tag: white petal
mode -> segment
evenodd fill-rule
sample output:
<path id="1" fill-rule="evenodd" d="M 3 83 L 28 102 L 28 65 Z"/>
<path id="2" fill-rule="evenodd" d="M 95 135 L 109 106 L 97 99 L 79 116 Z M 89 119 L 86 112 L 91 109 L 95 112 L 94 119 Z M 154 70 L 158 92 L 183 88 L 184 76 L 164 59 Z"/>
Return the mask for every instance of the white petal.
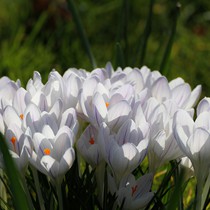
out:
<path id="1" fill-rule="evenodd" d="M 59 164 L 59 175 L 63 175 L 70 169 L 74 162 L 75 158 L 75 153 L 73 148 L 68 148 L 70 149 L 67 149 L 65 153 L 63 155 Z"/>
<path id="2" fill-rule="evenodd" d="M 169 82 L 170 89 L 172 90 L 178 86 L 185 83 L 183 79 L 179 77 L 175 79 L 173 79 L 173 80 Z"/>
<path id="3" fill-rule="evenodd" d="M 172 90 L 172 99 L 178 104 L 180 108 L 185 108 L 188 101 L 190 97 L 191 93 L 191 89 L 189 85 L 190 84 L 183 83 L 185 84 L 182 84 L 176 87 Z"/>
<path id="4" fill-rule="evenodd" d="M 191 137 L 187 143 L 188 148 L 189 147 L 192 154 L 192 155 L 196 155 L 196 153 L 201 153 L 202 156 L 206 156 L 210 157 L 209 150 L 210 152 L 210 136 L 208 132 L 205 129 L 201 128 L 197 128 L 194 133 Z"/>
<path id="5" fill-rule="evenodd" d="M 162 77 L 158 78 L 155 82 L 152 87 L 152 96 L 153 96 L 160 102 L 162 102 L 166 100 L 166 99 L 170 99 L 171 98 L 170 91 L 170 90 L 167 79 L 165 77 Z"/>
<path id="6" fill-rule="evenodd" d="M 207 129 L 205 130 L 209 130 L 210 128 L 210 112 L 207 112 L 205 111 L 203 112 L 199 115 L 195 121 L 195 127 L 197 128 L 201 127 Z"/>
<path id="7" fill-rule="evenodd" d="M 92 103 L 94 116 L 98 127 L 103 122 L 104 122 L 107 115 L 107 112 L 106 103 L 101 95 L 102 94 L 96 93 L 93 98 L 93 99 Z"/>
<path id="8" fill-rule="evenodd" d="M 3 118 L 5 123 L 7 127 L 12 123 L 14 123 L 18 125 L 20 128 L 22 123 L 22 122 L 16 111 L 15 111 L 13 107 L 9 106 L 7 106 L 3 114 Z"/>
<path id="9" fill-rule="evenodd" d="M 124 121 L 130 117 L 131 112 L 131 108 L 127 101 L 122 101 L 117 104 L 116 104 L 109 109 L 108 114 L 108 120 L 107 124 L 110 125 L 108 126 L 114 129 L 118 129 L 124 122 Z"/>
<path id="10" fill-rule="evenodd" d="M 210 98 L 208 97 L 206 97 L 202 99 L 199 103 L 197 107 L 197 116 L 201 114 L 201 113 L 205 111 L 209 112 L 210 110 Z"/>
<path id="11" fill-rule="evenodd" d="M 192 91 L 188 102 L 186 108 L 190 108 L 195 106 L 197 102 L 198 101 L 201 94 L 202 89 L 201 85 L 197 85 L 199 86 L 195 86 L 197 87 Z"/>

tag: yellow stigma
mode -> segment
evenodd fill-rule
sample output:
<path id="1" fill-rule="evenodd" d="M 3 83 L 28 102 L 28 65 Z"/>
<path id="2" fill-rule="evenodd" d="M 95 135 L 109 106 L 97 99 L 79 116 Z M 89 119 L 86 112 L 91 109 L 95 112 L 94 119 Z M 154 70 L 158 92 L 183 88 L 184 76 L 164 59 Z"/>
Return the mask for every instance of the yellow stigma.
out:
<path id="1" fill-rule="evenodd" d="M 109 104 L 107 101 L 105 104 L 108 109 Z"/>
<path id="2" fill-rule="evenodd" d="M 45 156 L 46 155 L 50 155 L 51 152 L 49 148 L 45 148 L 44 151 Z"/>
<path id="3" fill-rule="evenodd" d="M 89 141 L 89 142 L 92 146 L 95 142 L 93 137 L 91 137 Z"/>
<path id="4" fill-rule="evenodd" d="M 23 114 L 19 114 L 21 115 L 19 116 L 22 121 L 24 116 Z"/>

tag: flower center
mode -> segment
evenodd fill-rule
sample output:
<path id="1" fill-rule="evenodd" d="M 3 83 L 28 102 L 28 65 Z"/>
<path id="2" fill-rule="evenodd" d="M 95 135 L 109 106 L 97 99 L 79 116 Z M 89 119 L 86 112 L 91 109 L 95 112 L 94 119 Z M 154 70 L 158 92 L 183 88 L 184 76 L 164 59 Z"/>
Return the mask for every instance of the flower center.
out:
<path id="1" fill-rule="evenodd" d="M 132 197 L 134 194 L 137 190 L 137 185 L 136 185 L 132 187 Z"/>
<path id="2" fill-rule="evenodd" d="M 105 104 L 108 109 L 109 104 L 107 101 Z"/>
<path id="3" fill-rule="evenodd" d="M 16 153 L 16 144 L 15 144 L 17 140 L 15 136 L 13 136 L 10 140 L 13 145 L 14 150 Z"/>
<path id="4" fill-rule="evenodd" d="M 19 116 L 22 121 L 24 116 L 25 115 L 21 114 L 19 115 Z"/>
<path id="5" fill-rule="evenodd" d="M 92 146 L 95 142 L 94 138 L 92 136 L 89 141 L 89 142 Z"/>
<path id="6" fill-rule="evenodd" d="M 51 152 L 49 148 L 45 148 L 44 151 L 45 156 L 46 155 L 50 155 Z"/>

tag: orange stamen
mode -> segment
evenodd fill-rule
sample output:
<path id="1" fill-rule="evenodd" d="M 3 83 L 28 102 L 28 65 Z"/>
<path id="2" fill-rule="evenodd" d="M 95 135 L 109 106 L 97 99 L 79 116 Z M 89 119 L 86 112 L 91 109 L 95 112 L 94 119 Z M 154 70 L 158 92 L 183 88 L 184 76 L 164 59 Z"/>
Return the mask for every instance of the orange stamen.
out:
<path id="1" fill-rule="evenodd" d="M 137 190 L 137 186 L 136 184 L 133 188 L 132 186 L 132 197 L 134 194 Z"/>
<path id="2" fill-rule="evenodd" d="M 109 104 L 107 101 L 105 104 L 108 109 Z"/>
<path id="3" fill-rule="evenodd" d="M 89 142 L 92 146 L 95 142 L 94 138 L 92 136 L 89 141 Z"/>
<path id="4" fill-rule="evenodd" d="M 23 114 L 19 114 L 21 115 L 19 116 L 22 121 L 24 116 Z"/>
<path id="5" fill-rule="evenodd" d="M 44 151 L 45 156 L 46 155 L 50 155 L 51 152 L 49 148 L 45 148 Z"/>
<path id="6" fill-rule="evenodd" d="M 10 140 L 13 145 L 14 149 L 15 153 L 16 151 L 16 145 L 15 144 L 17 140 L 15 136 L 13 136 Z"/>

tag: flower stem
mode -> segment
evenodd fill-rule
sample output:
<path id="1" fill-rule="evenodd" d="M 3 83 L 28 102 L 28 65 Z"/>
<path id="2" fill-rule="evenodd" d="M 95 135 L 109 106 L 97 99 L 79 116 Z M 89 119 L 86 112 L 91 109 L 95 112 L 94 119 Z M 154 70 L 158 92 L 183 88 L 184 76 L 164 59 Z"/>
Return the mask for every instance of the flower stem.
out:
<path id="1" fill-rule="evenodd" d="M 44 202 L 41 191 L 39 180 L 37 170 L 35 168 L 31 167 L 32 169 L 32 171 L 34 179 L 36 190 L 38 197 L 40 208 L 41 210 L 45 210 Z"/>
<path id="2" fill-rule="evenodd" d="M 22 173 L 21 176 L 21 177 L 24 190 L 25 191 L 29 206 L 31 210 L 35 209 L 34 208 L 31 198 L 30 193 L 28 189 L 27 182 L 26 184 L 26 179 Z"/>
<path id="3" fill-rule="evenodd" d="M 58 198 L 58 200 L 59 210 L 63 210 L 63 200 L 62 196 L 61 183 L 60 181 L 56 181 L 55 185 Z"/>
<path id="4" fill-rule="evenodd" d="M 202 196 L 202 188 L 203 184 L 201 183 L 197 183 L 196 196 L 196 210 L 201 210 L 201 206 Z"/>
<path id="5" fill-rule="evenodd" d="M 203 209 L 205 204 L 206 199 L 207 199 L 210 186 L 210 172 L 205 183 L 204 188 L 202 193 L 201 204 L 201 209 Z"/>

